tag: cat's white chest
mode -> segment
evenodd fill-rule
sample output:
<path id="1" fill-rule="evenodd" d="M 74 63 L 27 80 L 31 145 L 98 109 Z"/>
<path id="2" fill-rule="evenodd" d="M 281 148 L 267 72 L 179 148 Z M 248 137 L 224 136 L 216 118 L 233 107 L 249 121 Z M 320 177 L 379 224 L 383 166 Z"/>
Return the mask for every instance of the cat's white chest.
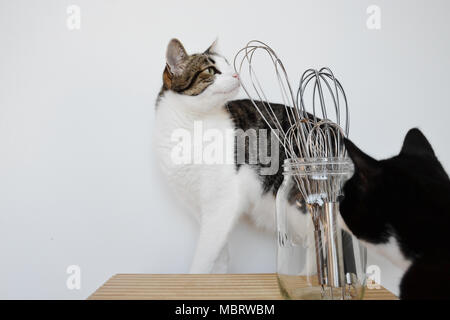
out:
<path id="1" fill-rule="evenodd" d="M 395 238 L 396 237 L 390 236 L 389 241 L 383 244 L 377 244 L 377 245 L 366 242 L 362 240 L 360 241 L 370 250 L 372 250 L 380 254 L 388 259 L 395 265 L 405 271 L 408 269 L 411 264 L 411 261 L 406 259 L 401 251 L 399 244 Z"/>
<path id="2" fill-rule="evenodd" d="M 156 115 L 156 128 L 154 136 L 161 167 L 171 186 L 182 200 L 189 203 L 196 209 L 204 200 L 203 198 L 212 184 L 218 185 L 228 183 L 230 179 L 236 175 L 234 161 L 234 128 L 232 120 L 222 107 L 212 112 L 205 114 L 192 113 L 184 108 L 180 108 L 175 102 L 169 98 L 159 103 Z"/>
<path id="3" fill-rule="evenodd" d="M 363 240 L 359 239 L 368 249 L 377 253 L 383 256 L 389 260 L 395 265 L 405 271 L 408 269 L 411 264 L 411 261 L 406 259 L 401 251 L 400 246 L 398 242 L 394 236 L 391 236 L 387 242 L 382 244 L 373 244 Z M 351 234 L 350 230 L 347 226 L 345 222 L 339 214 L 338 219 L 338 223 L 343 229 Z"/>

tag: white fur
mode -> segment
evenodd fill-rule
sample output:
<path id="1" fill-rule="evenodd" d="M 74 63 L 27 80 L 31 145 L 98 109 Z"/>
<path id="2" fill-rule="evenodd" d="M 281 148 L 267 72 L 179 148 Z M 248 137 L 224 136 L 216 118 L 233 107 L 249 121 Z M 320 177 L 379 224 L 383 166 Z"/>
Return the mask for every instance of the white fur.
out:
<path id="1" fill-rule="evenodd" d="M 410 260 L 406 259 L 401 250 L 397 240 L 394 236 L 391 236 L 387 242 L 382 244 L 374 244 L 367 242 L 363 240 L 359 240 L 370 250 L 372 250 L 380 254 L 385 257 L 389 260 L 395 265 L 405 272 L 408 269 L 412 262 Z"/>
<path id="2" fill-rule="evenodd" d="M 200 231 L 196 250 L 190 271 L 192 273 L 223 273 L 227 271 L 228 257 L 227 241 L 230 233 L 241 215 L 246 214 L 254 221 L 257 226 L 273 231 L 275 230 L 275 198 L 271 192 L 263 195 L 262 185 L 255 171 L 248 166 L 244 165 L 237 171 L 234 164 L 175 164 L 171 156 L 171 152 L 176 143 L 171 138 L 173 131 L 182 128 L 193 134 L 194 121 L 202 121 L 204 130 L 213 129 L 221 131 L 225 135 L 227 131 L 234 130 L 233 122 L 224 107 L 225 103 L 234 98 L 238 91 L 239 85 L 238 79 L 233 77 L 234 71 L 222 57 L 215 56 L 216 65 L 223 74 L 216 74 L 215 82 L 211 85 L 198 96 L 186 96 L 167 90 L 157 106 L 155 139 L 162 168 L 176 194 L 194 214 L 200 225 Z M 225 146 L 227 152 L 234 152 L 234 139 Z M 302 220 L 304 215 L 300 215 L 296 211 L 294 220 Z M 292 221 L 298 225 L 307 225 L 302 221 Z"/>

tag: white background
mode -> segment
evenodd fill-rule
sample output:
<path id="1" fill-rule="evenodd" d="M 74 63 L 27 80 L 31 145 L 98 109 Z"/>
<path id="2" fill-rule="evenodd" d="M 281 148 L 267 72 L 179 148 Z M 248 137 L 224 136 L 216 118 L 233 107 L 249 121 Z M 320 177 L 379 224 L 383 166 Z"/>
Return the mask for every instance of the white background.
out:
<path id="1" fill-rule="evenodd" d="M 179 37 L 189 52 L 203 51 L 218 35 L 223 53 L 230 59 L 248 40 L 259 39 L 269 43 L 279 54 L 294 80 L 308 67 L 330 66 L 341 80 L 347 92 L 351 110 L 351 138 L 364 149 L 379 159 L 397 154 L 407 129 L 419 126 L 430 140 L 445 167 L 450 169 L 449 126 L 450 23 L 448 19 L 449 1 L 382 1 L 378 0 L 330 1 L 142 1 L 108 0 L 34 1 L 0 0 L 0 298 L 41 298 L 74 299 L 85 298 L 112 275 L 118 273 L 186 273 L 193 254 L 198 228 L 192 219 L 177 205 L 164 185 L 155 165 L 151 143 L 155 99 L 160 87 L 166 46 L 171 37 Z M 232 272 L 275 272 L 275 239 L 243 222 L 231 236 Z M 400 272 L 383 259 L 371 254 L 370 263 L 380 265 L 382 283 L 396 293 Z M 81 31 L 69 31 L 66 26 L 66 9 L 71 3 L 81 7 Z M 68 290 L 66 268 L 71 264 L 80 265 L 82 274 L 82 290 Z M 381 31 L 368 30 L 366 9 L 372 3 L 381 7 Z"/>

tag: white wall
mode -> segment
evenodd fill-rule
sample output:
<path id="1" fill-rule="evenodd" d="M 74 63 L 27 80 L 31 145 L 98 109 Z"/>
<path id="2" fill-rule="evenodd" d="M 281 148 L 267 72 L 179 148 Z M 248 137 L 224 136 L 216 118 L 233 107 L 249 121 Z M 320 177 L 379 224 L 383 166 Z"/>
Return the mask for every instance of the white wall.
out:
<path id="1" fill-rule="evenodd" d="M 154 101 L 161 84 L 165 47 L 170 38 L 179 37 L 190 52 L 204 50 L 217 35 L 225 55 L 230 58 L 250 39 L 264 40 L 277 50 L 294 80 L 307 67 L 330 66 L 341 79 L 349 97 L 352 121 L 351 138 L 375 157 L 389 157 L 399 150 L 404 135 L 411 126 L 419 126 L 430 139 L 445 167 L 450 170 L 449 125 L 450 23 L 447 16 L 450 8 L 449 1 L 389 1 L 385 0 L 321 1 L 168 1 L 82 0 L 0 1 L 0 298 L 50 298 L 73 299 L 85 298 L 114 273 L 183 273 L 188 271 L 197 235 L 197 226 L 173 201 L 155 167 L 150 142 L 154 116 Z M 232 236 L 232 272 L 273 272 L 275 268 L 275 241 L 270 237 L 243 223 Z M 387 262 L 372 255 L 370 262 L 382 266 L 382 284 L 395 291 L 400 273 Z M 373 3 L 382 9 L 382 28 L 378 32 L 366 29 L 366 8 Z M 81 31 L 69 31 L 66 27 L 66 7 L 70 4 L 79 5 L 82 11 Z M 80 265 L 82 272 L 82 290 L 67 290 L 66 285 L 66 267 L 73 264 Z"/>

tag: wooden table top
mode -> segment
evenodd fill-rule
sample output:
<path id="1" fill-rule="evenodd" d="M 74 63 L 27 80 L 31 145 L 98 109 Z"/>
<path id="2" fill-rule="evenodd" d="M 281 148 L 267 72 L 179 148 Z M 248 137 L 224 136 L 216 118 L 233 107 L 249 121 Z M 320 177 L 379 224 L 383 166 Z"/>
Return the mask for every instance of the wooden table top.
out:
<path id="1" fill-rule="evenodd" d="M 112 277 L 88 298 L 94 300 L 123 300 L 130 299 L 135 300 L 139 299 L 152 300 L 278 300 L 282 299 L 279 289 L 276 274 L 117 274 Z M 367 289 L 365 295 L 365 300 L 394 300 L 398 298 L 386 289 L 381 287 L 380 289 Z"/>

